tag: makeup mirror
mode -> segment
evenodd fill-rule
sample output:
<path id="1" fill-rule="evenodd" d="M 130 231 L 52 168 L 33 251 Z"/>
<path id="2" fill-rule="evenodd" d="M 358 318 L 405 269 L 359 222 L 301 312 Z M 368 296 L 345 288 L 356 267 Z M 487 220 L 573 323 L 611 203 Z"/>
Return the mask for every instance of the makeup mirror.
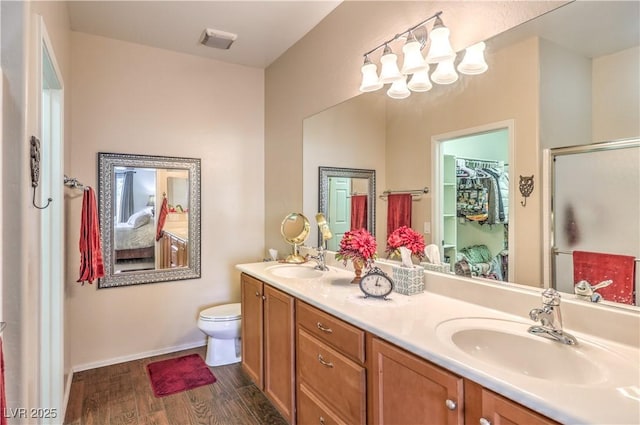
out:
<path id="1" fill-rule="evenodd" d="M 291 213 L 286 216 L 282 222 L 281 227 L 281 233 L 285 241 L 293 246 L 293 252 L 285 258 L 284 262 L 297 264 L 306 262 L 304 257 L 299 254 L 298 247 L 305 242 L 308 237 L 310 230 L 310 224 L 308 219 L 301 213 Z"/>

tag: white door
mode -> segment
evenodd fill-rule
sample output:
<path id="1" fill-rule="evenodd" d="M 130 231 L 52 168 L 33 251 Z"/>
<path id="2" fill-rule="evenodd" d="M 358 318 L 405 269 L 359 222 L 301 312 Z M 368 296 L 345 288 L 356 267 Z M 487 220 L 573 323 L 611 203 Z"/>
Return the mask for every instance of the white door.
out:
<path id="1" fill-rule="evenodd" d="M 350 178 L 336 177 L 329 177 L 329 202 L 328 209 L 329 213 L 327 219 L 328 224 L 333 234 L 333 238 L 327 241 L 327 247 L 329 250 L 336 251 L 339 249 L 339 244 L 345 232 L 350 231 L 350 217 L 351 213 L 350 194 L 351 183 Z"/>

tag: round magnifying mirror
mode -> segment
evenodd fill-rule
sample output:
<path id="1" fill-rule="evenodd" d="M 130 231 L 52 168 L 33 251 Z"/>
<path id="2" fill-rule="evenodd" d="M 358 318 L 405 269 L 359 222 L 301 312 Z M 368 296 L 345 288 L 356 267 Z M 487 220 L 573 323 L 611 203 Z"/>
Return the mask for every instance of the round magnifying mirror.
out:
<path id="1" fill-rule="evenodd" d="M 293 245 L 293 253 L 286 257 L 285 262 L 290 263 L 302 263 L 306 261 L 304 257 L 300 256 L 298 252 L 298 246 L 306 241 L 310 231 L 310 224 L 307 218 L 302 213 L 291 213 L 284 218 L 281 225 L 281 233 L 285 241 L 292 245 Z"/>

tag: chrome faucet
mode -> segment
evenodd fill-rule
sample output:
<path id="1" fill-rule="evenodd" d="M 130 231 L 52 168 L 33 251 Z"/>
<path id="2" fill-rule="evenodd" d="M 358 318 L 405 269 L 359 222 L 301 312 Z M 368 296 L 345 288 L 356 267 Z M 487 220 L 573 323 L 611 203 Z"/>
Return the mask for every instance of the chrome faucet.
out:
<path id="1" fill-rule="evenodd" d="M 606 280 L 599 283 L 595 285 L 591 285 L 588 281 L 584 280 L 580 280 L 574 287 L 574 291 L 577 298 L 587 301 L 594 302 L 599 302 L 602 298 L 601 294 L 594 292 L 598 289 L 603 288 L 612 284 L 614 280 Z"/>
<path id="2" fill-rule="evenodd" d="M 530 318 L 536 322 L 540 322 L 541 326 L 535 325 L 531 326 L 528 330 L 529 333 L 551 339 L 567 345 L 576 345 L 577 341 L 575 337 L 563 331 L 562 322 L 562 318 L 560 308 L 560 294 L 554 288 L 548 288 L 542 294 L 542 308 L 536 308 L 531 310 L 529 314 Z"/>
<path id="3" fill-rule="evenodd" d="M 316 249 L 317 251 L 317 255 L 313 256 L 308 254 L 306 258 L 316 260 L 317 264 L 314 268 L 314 269 L 322 271 L 328 271 L 329 269 L 326 264 L 326 260 L 325 257 L 326 253 L 326 249 L 321 245 Z"/>

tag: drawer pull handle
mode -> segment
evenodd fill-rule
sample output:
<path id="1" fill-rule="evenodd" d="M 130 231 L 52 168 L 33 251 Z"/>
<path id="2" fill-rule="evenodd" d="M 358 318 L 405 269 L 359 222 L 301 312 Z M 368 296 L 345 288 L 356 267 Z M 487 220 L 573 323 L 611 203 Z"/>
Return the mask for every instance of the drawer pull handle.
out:
<path id="1" fill-rule="evenodd" d="M 318 354 L 318 361 L 323 365 L 330 368 L 333 368 L 334 366 L 332 362 L 328 362 L 324 360 L 321 354 Z"/>
<path id="2" fill-rule="evenodd" d="M 491 422 L 485 418 L 480 418 L 479 422 L 480 424 L 481 425 L 491 425 Z"/>
<path id="3" fill-rule="evenodd" d="M 328 328 L 322 325 L 322 323 L 318 322 L 317 321 L 317 325 L 316 325 L 318 329 L 326 333 L 330 333 L 329 334 L 333 332 L 331 328 Z"/>
<path id="4" fill-rule="evenodd" d="M 323 417 L 321 416 L 320 415 L 319 421 L 320 425 L 324 425 L 325 423 L 325 421 Z"/>
<path id="5" fill-rule="evenodd" d="M 447 399 L 445 403 L 445 404 L 447 408 L 448 409 L 453 411 L 454 410 L 457 408 L 457 403 L 454 401 L 450 399 Z"/>

